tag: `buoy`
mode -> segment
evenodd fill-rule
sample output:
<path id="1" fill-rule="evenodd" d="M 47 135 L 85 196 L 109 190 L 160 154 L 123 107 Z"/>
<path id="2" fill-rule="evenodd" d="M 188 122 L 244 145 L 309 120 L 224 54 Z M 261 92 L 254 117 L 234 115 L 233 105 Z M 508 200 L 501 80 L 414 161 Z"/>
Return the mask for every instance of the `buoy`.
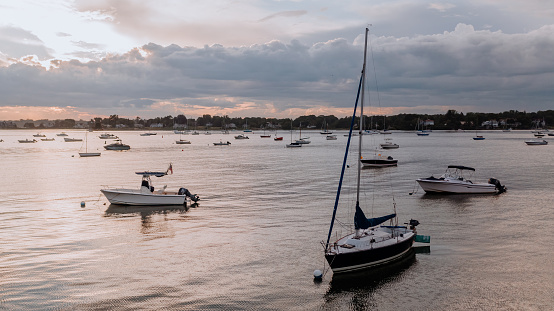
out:
<path id="1" fill-rule="evenodd" d="M 81 203 L 81 207 L 85 207 L 85 201 L 82 201 Z"/>
<path id="2" fill-rule="evenodd" d="M 314 275 L 314 279 L 317 280 L 321 280 L 323 275 L 322 271 L 317 269 L 316 269 L 313 274 Z"/>

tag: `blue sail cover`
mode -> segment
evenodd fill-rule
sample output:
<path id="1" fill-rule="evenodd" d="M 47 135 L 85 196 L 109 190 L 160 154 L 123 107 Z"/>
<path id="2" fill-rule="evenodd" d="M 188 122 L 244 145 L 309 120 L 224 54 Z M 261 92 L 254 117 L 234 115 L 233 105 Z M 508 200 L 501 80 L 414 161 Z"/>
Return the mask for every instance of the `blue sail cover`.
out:
<path id="1" fill-rule="evenodd" d="M 386 221 L 395 217 L 396 217 L 396 214 L 392 214 L 380 217 L 374 218 L 367 218 L 357 203 L 356 208 L 356 210 L 354 218 L 355 229 L 365 229 L 376 226 Z"/>

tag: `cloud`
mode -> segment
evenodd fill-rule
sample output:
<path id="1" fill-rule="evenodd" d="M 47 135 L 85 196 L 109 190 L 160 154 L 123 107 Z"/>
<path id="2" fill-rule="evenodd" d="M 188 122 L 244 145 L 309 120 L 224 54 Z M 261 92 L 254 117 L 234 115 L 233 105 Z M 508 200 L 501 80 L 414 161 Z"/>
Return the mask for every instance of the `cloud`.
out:
<path id="1" fill-rule="evenodd" d="M 31 103 L 38 106 L 53 107 L 61 104 L 92 113 L 143 117 L 182 113 L 189 114 L 200 113 L 270 116 L 286 116 L 292 113 L 331 113 L 346 112 L 353 105 L 362 63 L 362 33 L 352 42 L 340 38 L 308 45 L 296 40 L 286 43 L 276 40 L 263 44 L 239 47 L 227 47 L 220 45 L 205 46 L 201 48 L 173 45 L 163 46 L 151 43 L 122 54 L 109 54 L 99 61 L 56 61 L 48 68 L 32 63 L 19 62 L 0 69 L 0 91 L 3 95 L 2 106 L 25 106 Z M 371 36 L 372 59 L 368 60 L 368 85 L 372 108 L 400 112 L 421 110 L 427 112 L 444 112 L 445 107 L 456 107 L 461 111 L 502 111 L 512 109 L 542 110 L 551 108 L 551 100 L 554 96 L 550 81 L 554 81 L 554 63 L 550 52 L 554 49 L 554 26 L 545 26 L 527 33 L 507 34 L 499 31 L 477 30 L 472 25 L 458 24 L 453 30 L 438 34 L 409 37 Z M 378 86 L 379 96 L 375 93 Z"/>
<path id="2" fill-rule="evenodd" d="M 272 14 L 263 18 L 258 21 L 260 22 L 264 22 L 275 18 L 282 17 L 296 17 L 301 16 L 307 14 L 307 11 L 303 10 L 298 10 L 294 11 L 285 11 Z"/>
<path id="3" fill-rule="evenodd" d="M 0 27 L 0 52 L 9 56 L 17 58 L 29 55 L 35 55 L 41 59 L 47 59 L 52 57 L 48 49 L 45 47 L 43 42 L 35 35 L 31 32 L 21 28 L 9 26 Z"/>

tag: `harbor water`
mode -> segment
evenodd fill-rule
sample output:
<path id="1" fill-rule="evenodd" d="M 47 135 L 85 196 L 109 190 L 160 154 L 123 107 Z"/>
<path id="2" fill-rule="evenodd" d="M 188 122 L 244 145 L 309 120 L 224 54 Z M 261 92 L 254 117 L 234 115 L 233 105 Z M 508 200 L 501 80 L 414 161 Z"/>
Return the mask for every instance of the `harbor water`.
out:
<path id="1" fill-rule="evenodd" d="M 395 206 L 401 222 L 419 219 L 418 233 L 431 236 L 430 246 L 417 246 L 413 255 L 396 264 L 375 271 L 333 276 L 324 259 L 322 242 L 327 239 L 347 138 L 339 131 L 337 140 L 328 140 L 318 132 L 302 131 L 302 136 L 310 136 L 311 144 L 298 148 L 285 148 L 292 135 L 288 132 L 272 132 L 272 138 L 261 138 L 259 133 L 245 133 L 250 139 L 234 140 L 239 131 L 226 135 L 214 130 L 212 135 L 179 135 L 163 130 L 152 136 L 140 136 L 138 131 L 113 132 L 132 148 L 127 151 L 106 151 L 99 132 L 88 133 L 88 152 L 101 151 L 101 157 L 79 158 L 82 142 L 64 142 L 55 129 L 41 132 L 54 140 L 23 144 L 18 139 L 33 139 L 31 130 L 0 130 L 1 182 L 0 193 L 0 310 L 491 310 L 551 310 L 554 305 L 554 252 L 552 248 L 554 185 L 554 137 L 545 137 L 550 143 L 545 146 L 527 146 L 523 141 L 532 138 L 530 131 L 480 132 L 487 139 L 474 141 L 475 132 L 434 132 L 423 138 L 412 132 L 396 132 L 391 135 L 366 135 L 363 154 L 371 156 L 374 146 L 388 137 L 401 148 L 377 152 L 399 159 L 397 167 L 362 170 L 364 211 L 368 217 L 389 214 Z M 182 186 L 201 197 L 198 205 L 150 207 L 111 206 L 99 190 L 105 186 L 140 187 L 140 176 L 134 172 L 149 170 L 165 170 L 171 162 L 174 174 L 152 180 L 155 188 L 178 189 Z M 476 168 L 475 182 L 494 177 L 507 187 L 508 192 L 498 195 L 426 195 L 415 182 L 416 178 L 442 175 L 448 165 L 462 165 Z M 350 230 L 353 214 L 346 204 L 354 199 L 352 186 L 346 182 L 337 214 L 337 229 Z M 352 175 L 357 160 L 350 154 L 346 176 Z M 325 270 L 322 282 L 314 282 L 313 270 Z M 68 137 L 85 138 L 85 131 L 69 130 Z M 174 144 L 179 138 L 191 140 L 191 145 Z M 232 142 L 230 146 L 213 146 L 219 140 Z M 273 141 L 275 135 L 284 137 L 284 141 Z"/>

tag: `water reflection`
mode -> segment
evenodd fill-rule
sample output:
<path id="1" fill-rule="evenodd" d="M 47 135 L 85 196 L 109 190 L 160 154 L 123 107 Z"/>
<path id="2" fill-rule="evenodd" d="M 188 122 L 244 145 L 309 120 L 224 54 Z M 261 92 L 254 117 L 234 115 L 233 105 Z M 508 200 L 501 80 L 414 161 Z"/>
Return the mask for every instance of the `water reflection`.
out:
<path id="1" fill-rule="evenodd" d="M 325 304 L 327 305 L 324 309 L 336 304 L 343 306 L 347 299 L 351 310 L 366 310 L 376 308 L 375 301 L 372 297 L 377 290 L 382 287 L 400 280 L 408 269 L 416 262 L 415 250 L 412 249 L 408 255 L 401 261 L 375 269 L 353 273 L 333 275 L 329 289 L 325 295 Z"/>
<path id="2" fill-rule="evenodd" d="M 180 213 L 184 213 L 188 211 L 190 207 L 186 205 L 148 206 L 131 206 L 125 205 L 111 204 L 105 211 L 105 216 L 109 217 L 114 216 L 123 216 L 131 214 L 140 214 L 142 218 L 146 218 L 152 215 L 157 214 Z M 190 206 L 191 207 L 195 207 L 198 205 L 195 203 Z"/>

